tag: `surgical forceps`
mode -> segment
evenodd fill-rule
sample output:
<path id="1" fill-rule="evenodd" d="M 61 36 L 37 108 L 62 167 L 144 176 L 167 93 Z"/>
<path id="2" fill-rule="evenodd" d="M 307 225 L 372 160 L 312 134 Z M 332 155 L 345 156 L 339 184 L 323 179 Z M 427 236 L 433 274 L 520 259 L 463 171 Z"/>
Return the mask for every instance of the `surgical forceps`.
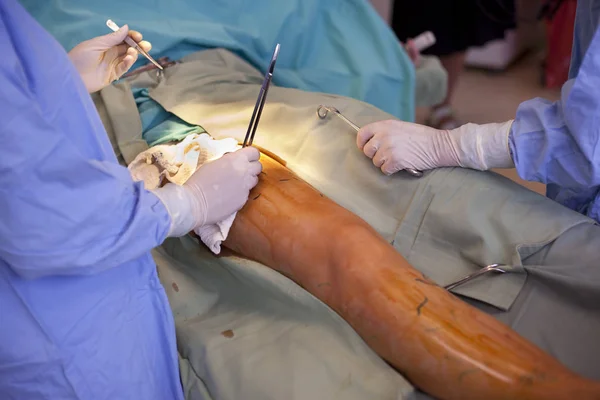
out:
<path id="1" fill-rule="evenodd" d="M 340 112 L 337 108 L 330 106 L 319 105 L 317 109 L 317 114 L 320 119 L 325 119 L 330 111 L 340 118 L 357 132 L 361 129 L 358 126 L 352 122 L 342 114 Z M 423 173 L 414 169 L 405 169 L 408 173 L 415 177 L 422 177 Z"/>
<path id="2" fill-rule="evenodd" d="M 521 267 L 515 267 L 515 266 L 499 264 L 492 264 L 485 267 L 474 273 L 468 275 L 455 282 L 448 285 L 444 286 L 444 289 L 450 290 L 456 287 L 472 280 L 478 277 L 491 271 L 499 273 L 506 273 L 515 271 Z"/>
<path id="3" fill-rule="evenodd" d="M 146 65 L 139 67 L 124 74 L 121 78 L 126 78 L 138 75 L 143 72 L 150 71 L 157 68 L 152 64 L 146 64 Z M 174 65 L 180 63 L 180 61 L 175 61 L 171 60 L 167 57 L 162 57 L 156 60 L 163 68 L 167 68 Z M 156 72 L 160 73 L 160 70 Z"/>
<path id="4" fill-rule="evenodd" d="M 279 51 L 281 44 L 277 44 L 271 59 L 269 67 L 265 75 L 259 94 L 244 140 L 242 147 L 246 147 L 252 145 L 255 134 L 262 112 L 265 102 L 267 94 L 273 74 Z"/>
<path id="5" fill-rule="evenodd" d="M 137 50 L 141 54 L 144 56 L 158 68 L 162 71 L 163 67 L 152 57 L 137 43 L 128 35 L 124 41 L 130 46 Z M 106 21 L 106 25 L 114 32 L 119 31 L 120 27 L 110 19 Z"/>

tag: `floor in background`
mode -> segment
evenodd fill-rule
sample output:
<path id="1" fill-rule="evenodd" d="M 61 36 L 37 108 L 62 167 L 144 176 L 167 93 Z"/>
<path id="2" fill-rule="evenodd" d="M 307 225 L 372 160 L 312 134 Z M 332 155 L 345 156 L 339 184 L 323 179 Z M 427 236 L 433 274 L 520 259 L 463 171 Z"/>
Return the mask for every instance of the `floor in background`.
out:
<path id="1" fill-rule="evenodd" d="M 560 93 L 558 89 L 554 90 L 546 89 L 541 85 L 541 71 L 540 64 L 542 59 L 540 54 L 528 54 L 506 70 L 502 72 L 490 72 L 481 70 L 467 69 L 461 79 L 454 97 L 453 105 L 458 118 L 463 122 L 481 123 L 506 121 L 514 117 L 518 105 L 525 100 L 537 97 L 542 97 L 553 101 L 559 98 Z M 533 190 L 545 194 L 545 185 L 522 181 L 518 176 L 515 169 L 496 171 Z M 422 123 L 427 115 L 427 110 L 420 108 L 417 112 L 417 121 Z"/>

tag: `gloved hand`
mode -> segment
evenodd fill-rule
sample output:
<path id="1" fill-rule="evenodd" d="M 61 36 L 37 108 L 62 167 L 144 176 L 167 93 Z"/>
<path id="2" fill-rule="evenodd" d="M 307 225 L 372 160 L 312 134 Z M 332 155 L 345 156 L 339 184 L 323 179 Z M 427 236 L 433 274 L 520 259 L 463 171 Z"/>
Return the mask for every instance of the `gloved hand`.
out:
<path id="1" fill-rule="evenodd" d="M 168 236 L 175 237 L 182 236 L 199 227 L 216 223 L 223 220 L 241 209 L 248 199 L 250 190 L 258 183 L 258 176 L 262 170 L 262 166 L 259 161 L 260 155 L 259 151 L 253 147 L 247 147 L 233 153 L 229 153 L 218 159 L 201 166 L 187 181 L 183 186 L 171 183 L 153 191 L 166 207 L 171 217 L 171 226 Z"/>
<path id="2" fill-rule="evenodd" d="M 502 123 L 494 123 L 482 125 L 468 124 L 452 130 L 440 130 L 425 126 L 396 120 L 387 120 L 366 125 L 357 134 L 357 146 L 368 157 L 373 159 L 373 164 L 382 170 L 386 175 L 390 175 L 400 170 L 411 168 L 419 170 L 426 170 L 441 167 L 459 167 L 486 170 L 493 168 L 510 168 L 514 166 L 508 145 L 508 137 L 513 120 Z"/>
<path id="3" fill-rule="evenodd" d="M 137 59 L 138 53 L 135 49 L 124 43 L 125 38 L 129 35 L 135 41 L 146 51 L 150 51 L 151 47 L 150 43 L 146 41 L 142 41 L 142 35 L 136 31 L 129 31 L 128 26 L 124 25 L 118 31 L 94 38 L 83 42 L 76 46 L 68 53 L 69 57 L 82 78 L 89 93 L 92 93 L 100 90 L 119 78 L 130 69 Z"/>

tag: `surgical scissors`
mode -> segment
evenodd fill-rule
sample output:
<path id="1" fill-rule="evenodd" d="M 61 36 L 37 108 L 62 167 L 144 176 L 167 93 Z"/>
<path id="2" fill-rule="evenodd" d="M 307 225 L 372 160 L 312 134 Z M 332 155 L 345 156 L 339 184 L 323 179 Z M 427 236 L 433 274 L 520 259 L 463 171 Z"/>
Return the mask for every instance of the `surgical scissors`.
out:
<path id="1" fill-rule="evenodd" d="M 319 105 L 317 109 L 317 114 L 320 119 L 325 119 L 330 111 L 336 115 L 357 132 L 361 129 L 360 128 L 343 115 L 337 108 L 330 106 Z M 405 169 L 410 174 L 415 177 L 422 177 L 423 173 L 414 169 Z"/>
<path id="2" fill-rule="evenodd" d="M 137 43 L 128 35 L 124 41 L 130 46 L 134 48 L 141 54 L 144 56 L 158 68 L 162 71 L 163 67 L 152 57 Z M 114 32 L 119 31 L 120 27 L 110 19 L 106 21 L 106 25 Z"/>
<path id="3" fill-rule="evenodd" d="M 444 286 L 444 289 L 450 290 L 458 286 L 468 282 L 482 275 L 492 271 L 504 274 L 504 273 L 512 272 L 520 268 L 515 266 L 500 264 L 492 264 L 485 267 L 474 273 L 468 275 L 455 282 L 448 285 Z"/>
<path id="4" fill-rule="evenodd" d="M 280 44 L 277 44 L 273 53 L 268 70 L 265 75 L 259 94 L 245 137 L 242 147 L 246 147 L 252 145 L 255 134 L 262 112 L 274 70 L 280 48 Z"/>

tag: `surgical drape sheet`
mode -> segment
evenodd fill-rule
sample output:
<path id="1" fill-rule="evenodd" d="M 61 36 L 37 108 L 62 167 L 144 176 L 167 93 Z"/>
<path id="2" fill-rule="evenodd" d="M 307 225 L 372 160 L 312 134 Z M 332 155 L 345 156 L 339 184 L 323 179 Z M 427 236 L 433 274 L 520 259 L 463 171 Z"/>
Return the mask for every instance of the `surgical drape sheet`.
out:
<path id="1" fill-rule="evenodd" d="M 168 0 L 160 1 L 132 0 L 128 1 L 112 0 L 82 2 L 78 0 L 21 0 L 22 4 L 52 33 L 68 51 L 81 41 L 108 32 L 104 22 L 109 18 L 121 25 L 128 23 L 129 27 L 140 31 L 153 45 L 152 56 L 168 56 L 172 59 L 178 59 L 192 52 L 209 48 L 224 48 L 234 52 L 264 72 L 275 44 L 282 45 L 273 81 L 276 85 L 348 96 L 370 103 L 404 120 L 412 121 L 414 117 L 414 67 L 393 33 L 367 0 L 287 0 L 283 1 L 261 0 Z"/>
<path id="2" fill-rule="evenodd" d="M 449 283 L 489 262 L 521 262 L 528 273 L 495 276 L 474 281 L 457 291 L 464 298 L 498 318 L 579 373 L 600 380 L 598 361 L 600 354 L 596 333 L 600 330 L 600 273 L 596 255 L 600 240 L 600 228 L 586 218 L 493 173 L 459 169 L 442 169 L 426 173 L 420 180 L 401 173 L 387 178 L 356 149 L 354 132 L 336 118 L 318 119 L 316 109 L 319 104 L 333 105 L 359 125 L 391 116 L 366 104 L 338 96 L 310 93 L 272 86 L 255 141 L 284 159 L 290 169 L 323 193 L 367 221 L 418 269 L 440 284 Z M 169 239 L 153 253 L 175 314 L 182 379 L 188 399 L 288 398 L 401 399 L 426 396 L 415 391 L 399 374 L 383 363 L 336 313 L 285 277 L 261 265 L 226 253 L 216 259 L 194 239 Z M 160 85 L 150 73 L 130 83 L 149 86 L 149 95 L 168 110 L 189 123 L 203 125 L 213 136 L 243 138 L 263 75 L 227 51 L 218 50 L 191 54 L 180 65 L 168 69 Z M 148 145 L 141 141 L 142 130 L 128 84 L 121 84 L 103 90 L 95 99 L 122 159 L 130 161 Z"/>
<path id="3" fill-rule="evenodd" d="M 172 314 L 163 288 L 160 284 L 150 250 L 162 242 L 168 231 L 170 220 L 165 208 L 156 197 L 132 181 L 127 169 L 118 164 L 97 112 L 80 78 L 61 46 L 48 34 L 13 0 L 0 0 L 0 206 L 0 398 L 10 400 L 65 399 L 181 399 L 183 395 L 179 380 Z"/>

